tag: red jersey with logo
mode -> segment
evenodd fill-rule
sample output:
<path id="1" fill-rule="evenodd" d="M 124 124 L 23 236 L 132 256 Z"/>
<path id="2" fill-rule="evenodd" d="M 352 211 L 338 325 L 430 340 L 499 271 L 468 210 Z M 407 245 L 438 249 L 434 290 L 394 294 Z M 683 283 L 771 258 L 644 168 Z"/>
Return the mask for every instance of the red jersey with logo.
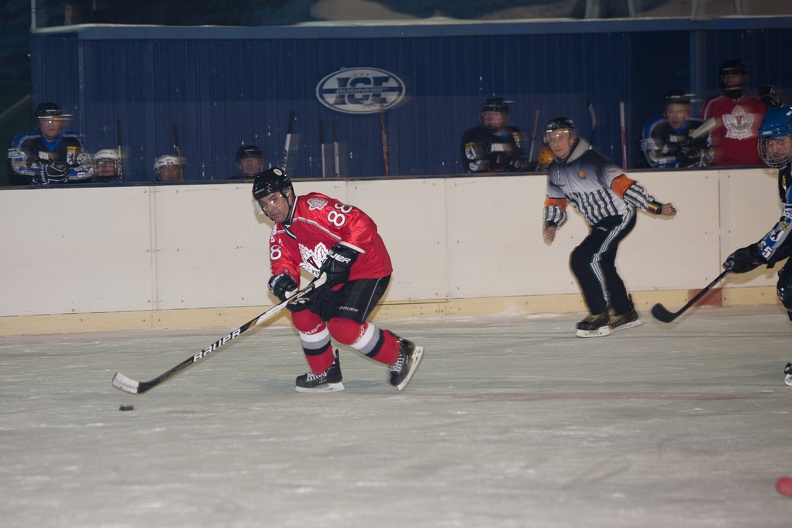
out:
<path id="1" fill-rule="evenodd" d="M 705 120 L 714 117 L 718 119 L 720 125 L 711 131 L 711 137 L 714 153 L 713 166 L 750 166 L 763 165 L 757 149 L 758 141 L 758 130 L 766 110 L 765 104 L 757 97 L 744 95 L 737 99 L 720 95 L 708 99 L 702 108 L 701 118 Z"/>
<path id="2" fill-rule="evenodd" d="M 288 271 L 296 280 L 300 276 L 300 266 L 316 277 L 329 250 L 339 243 L 355 250 L 360 254 L 350 270 L 350 280 L 381 278 L 392 274 L 393 270 L 389 254 L 373 220 L 360 209 L 319 193 L 312 193 L 296 197 L 290 223 L 275 223 L 270 238 L 270 259 L 273 276 Z"/>

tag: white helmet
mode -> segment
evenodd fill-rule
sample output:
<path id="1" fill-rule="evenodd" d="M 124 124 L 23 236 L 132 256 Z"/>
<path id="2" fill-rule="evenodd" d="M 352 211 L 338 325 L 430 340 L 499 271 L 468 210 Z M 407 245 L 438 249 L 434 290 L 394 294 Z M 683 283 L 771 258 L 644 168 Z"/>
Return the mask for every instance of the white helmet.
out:
<path id="1" fill-rule="evenodd" d="M 113 149 L 102 149 L 97 152 L 94 156 L 94 163 L 95 163 L 101 160 L 111 160 L 116 162 L 117 165 L 120 160 L 120 157 L 117 151 Z"/>
<path id="2" fill-rule="evenodd" d="M 169 165 L 175 165 L 180 167 L 181 165 L 179 158 L 175 156 L 169 155 L 163 155 L 156 159 L 154 164 L 154 168 L 155 174 L 159 175 L 159 170 L 163 167 Z"/>

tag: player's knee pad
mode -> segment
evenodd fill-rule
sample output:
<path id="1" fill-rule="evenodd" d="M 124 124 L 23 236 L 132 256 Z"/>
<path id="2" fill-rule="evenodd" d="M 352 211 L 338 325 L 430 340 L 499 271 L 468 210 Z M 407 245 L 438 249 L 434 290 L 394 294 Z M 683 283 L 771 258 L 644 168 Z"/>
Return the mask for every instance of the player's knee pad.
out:
<path id="1" fill-rule="evenodd" d="M 354 345 L 360 338 L 364 330 L 364 325 L 353 320 L 342 318 L 331 318 L 327 323 L 331 336 L 340 343 L 346 345 Z"/>
<path id="2" fill-rule="evenodd" d="M 792 269 L 785 265 L 778 273 L 777 294 L 779 299 L 788 311 L 792 311 Z"/>
<path id="3" fill-rule="evenodd" d="M 302 310 L 291 314 L 293 326 L 301 333 L 314 333 L 320 326 L 324 324 L 319 315 L 314 313 L 309 310 Z"/>

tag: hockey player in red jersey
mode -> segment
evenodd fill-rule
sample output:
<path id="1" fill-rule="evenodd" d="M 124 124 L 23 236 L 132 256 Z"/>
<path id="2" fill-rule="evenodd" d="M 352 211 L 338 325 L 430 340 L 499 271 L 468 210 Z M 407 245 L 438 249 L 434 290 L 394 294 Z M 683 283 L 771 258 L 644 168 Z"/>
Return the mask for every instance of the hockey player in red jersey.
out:
<path id="1" fill-rule="evenodd" d="M 296 378 L 296 390 L 302 392 L 344 390 L 338 352 L 333 350 L 331 339 L 348 346 L 376 361 L 390 366 L 390 383 L 401 391 L 410 381 L 422 358 L 423 349 L 389 331 L 366 321 L 386 291 L 392 272 L 390 256 L 373 220 L 360 209 L 319 193 L 297 196 L 286 173 L 277 167 L 258 174 L 254 179 L 253 194 L 263 213 L 275 223 L 270 238 L 270 257 L 272 276 L 268 283 L 269 290 L 282 302 L 299 287 L 301 267 L 317 278 L 324 274 L 327 280 L 317 289 L 289 305 L 292 321 L 298 332 L 310 371 Z"/>
<path id="2" fill-rule="evenodd" d="M 594 151 L 586 140 L 577 136 L 573 121 L 563 116 L 546 123 L 544 140 L 555 157 L 548 170 L 547 193 L 545 200 L 543 234 L 546 244 L 552 244 L 556 231 L 567 219 L 566 207 L 570 201 L 585 218 L 590 227 L 589 235 L 572 251 L 570 265 L 581 289 L 590 314 L 577 324 L 577 336 L 582 337 L 595 337 L 608 335 L 611 329 L 633 327 L 641 324 L 631 299 L 616 269 L 615 261 L 619 243 L 632 231 L 636 222 L 636 207 L 656 215 L 673 216 L 677 213 L 672 204 L 658 202 L 639 184 L 625 175 L 622 170 Z"/>
<path id="3" fill-rule="evenodd" d="M 728 60 L 722 64 L 719 70 L 721 94 L 707 99 L 702 107 L 701 116 L 704 121 L 714 117 L 718 120 L 718 126 L 710 132 L 714 154 L 712 166 L 756 166 L 762 163 L 757 152 L 757 132 L 766 110 L 766 105 L 759 97 L 749 96 L 744 93 L 748 75 L 746 68 L 740 60 Z"/>

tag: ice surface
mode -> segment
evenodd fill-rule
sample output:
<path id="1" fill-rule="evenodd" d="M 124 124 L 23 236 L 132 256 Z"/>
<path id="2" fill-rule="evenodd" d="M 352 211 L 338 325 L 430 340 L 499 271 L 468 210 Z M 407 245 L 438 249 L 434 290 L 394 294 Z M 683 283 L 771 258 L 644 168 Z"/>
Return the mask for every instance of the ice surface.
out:
<path id="1" fill-rule="evenodd" d="M 776 478 L 792 473 L 792 426 L 789 417 L 792 388 L 783 384 L 783 368 L 792 358 L 789 323 L 781 308 L 702 308 L 693 309 L 671 325 L 657 322 L 644 310 L 642 326 L 594 339 L 575 338 L 574 316 L 503 316 L 398 320 L 377 322 L 426 347 L 424 362 L 409 386 L 401 393 L 387 384 L 388 369 L 342 347 L 341 356 L 346 392 L 304 395 L 294 391 L 294 378 L 307 370 L 296 335 L 285 325 L 251 330 L 193 368 L 142 395 L 127 395 L 110 387 L 117 370 L 141 382 L 158 376 L 226 333 L 229 329 L 167 330 L 4 338 L 0 344 L 0 517 L 3 528 L 92 527 L 360 527 L 568 527 L 605 528 L 790 527 L 792 501 L 774 491 Z M 134 411 L 119 412 L 121 404 L 134 404 Z"/>

